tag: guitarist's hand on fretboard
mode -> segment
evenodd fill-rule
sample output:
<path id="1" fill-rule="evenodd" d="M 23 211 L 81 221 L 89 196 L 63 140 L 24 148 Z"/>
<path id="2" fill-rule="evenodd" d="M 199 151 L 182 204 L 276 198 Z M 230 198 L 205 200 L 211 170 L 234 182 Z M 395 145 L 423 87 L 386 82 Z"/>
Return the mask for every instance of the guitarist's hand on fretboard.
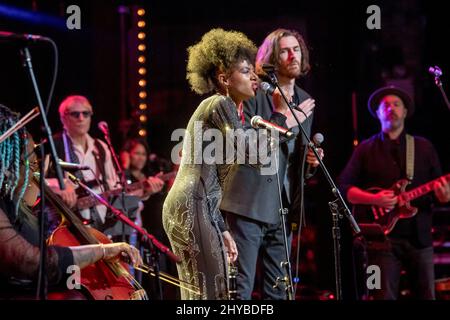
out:
<path id="1" fill-rule="evenodd" d="M 437 198 L 441 203 L 445 203 L 450 201 L 450 183 L 446 182 L 446 180 L 441 177 L 441 179 L 436 180 L 433 187 L 434 187 L 434 191 Z"/>

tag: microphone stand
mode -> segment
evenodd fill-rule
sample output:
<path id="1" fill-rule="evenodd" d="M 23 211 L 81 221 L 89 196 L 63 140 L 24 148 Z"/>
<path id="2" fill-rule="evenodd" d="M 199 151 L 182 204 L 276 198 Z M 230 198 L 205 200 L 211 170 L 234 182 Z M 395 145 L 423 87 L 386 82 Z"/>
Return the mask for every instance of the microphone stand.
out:
<path id="1" fill-rule="evenodd" d="M 109 149 L 111 153 L 113 161 L 115 165 L 117 174 L 120 180 L 121 186 L 122 186 L 121 190 L 121 196 L 120 194 L 122 204 L 122 208 L 127 216 L 128 218 L 128 209 L 125 204 L 125 188 L 127 184 L 125 177 L 125 174 L 119 162 L 116 154 L 111 142 L 109 131 L 109 127 L 104 133 L 104 137 L 107 143 Z M 127 241 L 126 241 L 125 232 L 125 226 L 122 222 L 122 240 L 123 242 L 129 242 Z"/>
<path id="2" fill-rule="evenodd" d="M 154 247 L 153 243 L 150 240 L 149 242 L 147 238 L 144 234 L 141 239 L 142 243 L 147 243 L 149 244 L 149 248 L 148 252 L 145 252 L 145 259 L 147 260 L 147 264 L 153 266 L 153 270 L 155 275 L 156 285 L 156 291 L 159 297 L 159 300 L 163 300 L 162 283 L 161 284 L 160 272 L 159 253 Z"/>
<path id="3" fill-rule="evenodd" d="M 287 299 L 290 300 L 295 300 L 293 287 L 292 282 L 292 271 L 289 254 L 287 235 L 286 224 L 286 217 L 288 213 L 288 209 L 283 206 L 282 197 L 281 185 L 280 181 L 279 168 L 277 157 L 279 155 L 275 154 L 274 161 L 275 161 L 276 177 L 278 192 L 280 209 L 279 210 L 282 229 L 283 238 L 283 242 L 285 251 L 286 260 L 281 262 L 281 267 L 284 267 L 286 270 L 286 276 L 283 278 L 277 277 L 274 287 L 275 289 L 279 284 L 279 282 L 284 282 L 286 287 Z"/>
<path id="4" fill-rule="evenodd" d="M 341 235 L 340 233 L 339 220 L 344 216 L 347 218 L 352 228 L 357 235 L 361 232 L 359 227 L 351 213 L 340 192 L 330 175 L 325 165 L 319 156 L 317 147 L 311 140 L 294 112 L 295 105 L 291 104 L 280 87 L 274 71 L 266 71 L 271 81 L 279 90 L 284 100 L 287 104 L 309 146 L 313 151 L 326 178 L 336 199 L 328 203 L 332 216 L 333 225 L 332 229 L 334 252 L 335 268 L 336 300 L 342 300 L 342 283 L 341 279 L 340 242 Z"/>
<path id="5" fill-rule="evenodd" d="M 440 75 L 442 75 L 438 73 L 434 73 L 435 77 L 434 78 L 436 86 L 438 87 L 443 97 L 445 103 L 449 110 L 450 110 L 450 103 L 446 94 L 443 88 L 442 82 L 440 78 Z M 440 72 L 440 69 L 436 66 L 435 68 L 439 69 Z"/>
<path id="6" fill-rule="evenodd" d="M 40 198 L 41 196 L 39 219 L 39 239 L 40 259 L 36 295 L 36 299 L 43 300 L 47 299 L 48 284 L 47 271 L 47 246 L 46 242 L 47 226 L 47 215 L 45 209 L 45 179 L 44 175 L 45 167 L 45 155 L 44 144 L 40 145 L 41 153 L 40 172 L 42 173 L 40 176 Z M 61 190 L 65 189 L 62 170 L 59 164 L 54 143 L 52 136 L 52 132 L 49 126 L 38 86 L 33 69 L 31 58 L 31 53 L 26 45 L 20 49 L 20 51 L 24 67 L 28 70 L 37 100 L 41 118 L 41 130 L 43 134 L 47 136 L 50 148 L 50 153 L 54 163 L 59 186 Z"/>
<path id="7" fill-rule="evenodd" d="M 128 216 L 118 209 L 109 204 L 101 195 L 99 195 L 76 177 L 72 174 L 68 172 L 68 176 L 70 180 L 78 185 L 88 192 L 101 204 L 105 206 L 121 221 L 137 231 L 141 236 L 141 238 L 149 244 L 154 246 L 161 252 L 167 255 L 173 262 L 177 263 L 181 261 L 181 259 L 170 251 L 170 249 L 165 246 L 157 240 L 154 236 L 150 234 L 144 229 L 136 224 L 128 218 Z"/>

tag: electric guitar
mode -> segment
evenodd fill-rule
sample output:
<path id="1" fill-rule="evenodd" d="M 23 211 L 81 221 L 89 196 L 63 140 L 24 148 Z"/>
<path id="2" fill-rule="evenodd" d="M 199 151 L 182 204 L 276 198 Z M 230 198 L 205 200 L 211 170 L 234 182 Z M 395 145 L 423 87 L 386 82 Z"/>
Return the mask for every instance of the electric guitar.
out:
<path id="1" fill-rule="evenodd" d="M 98 204 L 97 199 L 91 195 L 78 198 L 76 206 L 79 211 L 85 209 L 90 208 Z M 146 179 L 142 181 L 136 182 L 125 186 L 125 193 L 128 194 L 135 191 L 144 189 L 150 187 Z M 117 189 L 111 190 L 105 192 L 101 194 L 102 198 L 107 199 L 111 196 L 117 196 L 122 193 L 122 189 L 121 188 Z M 176 176 L 176 171 L 170 172 L 157 177 L 165 182 L 171 179 Z"/>
<path id="2" fill-rule="evenodd" d="M 419 210 L 415 207 L 411 206 L 410 202 L 420 197 L 425 195 L 434 190 L 434 185 L 437 181 L 446 182 L 446 183 L 450 181 L 450 174 L 446 174 L 434 180 L 408 191 L 404 191 L 409 183 L 407 179 L 400 180 L 397 182 L 390 188 L 397 197 L 398 201 L 394 208 L 390 210 L 376 206 L 364 205 L 353 205 L 353 213 L 356 218 L 360 217 L 369 218 L 371 222 L 380 225 L 385 235 L 389 234 L 392 231 L 399 219 L 405 219 L 414 217 Z M 365 190 L 372 193 L 376 193 L 382 190 L 382 188 L 375 187 Z"/>

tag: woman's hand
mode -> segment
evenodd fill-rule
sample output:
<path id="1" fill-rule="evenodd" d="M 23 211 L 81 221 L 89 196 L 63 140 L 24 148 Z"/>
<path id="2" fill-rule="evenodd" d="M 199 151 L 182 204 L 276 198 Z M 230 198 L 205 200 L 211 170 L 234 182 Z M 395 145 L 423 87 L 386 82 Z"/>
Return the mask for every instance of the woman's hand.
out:
<path id="1" fill-rule="evenodd" d="M 104 249 L 104 255 L 103 260 L 111 260 L 117 257 L 121 258 L 128 257 L 131 261 L 134 266 L 138 266 L 143 264 L 143 262 L 139 252 L 135 247 L 124 242 L 115 243 L 105 244 L 102 245 Z"/>
<path id="2" fill-rule="evenodd" d="M 238 256 L 238 252 L 236 244 L 229 231 L 225 231 L 221 234 L 223 235 L 224 242 L 226 249 L 228 257 L 232 263 L 236 261 Z"/>

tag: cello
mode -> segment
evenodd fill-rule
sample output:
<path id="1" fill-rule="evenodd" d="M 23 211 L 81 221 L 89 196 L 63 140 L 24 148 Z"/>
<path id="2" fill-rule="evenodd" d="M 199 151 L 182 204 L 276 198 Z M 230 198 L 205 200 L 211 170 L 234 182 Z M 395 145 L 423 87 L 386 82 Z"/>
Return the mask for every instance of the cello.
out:
<path id="1" fill-rule="evenodd" d="M 101 300 L 148 300 L 148 296 L 137 280 L 128 272 L 127 265 L 118 259 L 112 260 L 101 260 L 82 269 L 80 280 L 81 289 L 79 291 L 86 299 Z M 49 202 L 57 211 L 61 216 L 61 224 L 53 231 L 48 240 L 48 245 L 61 246 L 66 247 L 93 244 L 106 244 L 111 242 L 106 235 L 95 229 L 84 225 L 81 220 L 46 184 L 45 187 L 45 200 Z M 80 296 L 71 292 L 49 293 L 49 299 L 63 299 L 69 297 Z M 39 182 L 35 175 L 33 175 L 32 181 L 39 186 Z"/>

